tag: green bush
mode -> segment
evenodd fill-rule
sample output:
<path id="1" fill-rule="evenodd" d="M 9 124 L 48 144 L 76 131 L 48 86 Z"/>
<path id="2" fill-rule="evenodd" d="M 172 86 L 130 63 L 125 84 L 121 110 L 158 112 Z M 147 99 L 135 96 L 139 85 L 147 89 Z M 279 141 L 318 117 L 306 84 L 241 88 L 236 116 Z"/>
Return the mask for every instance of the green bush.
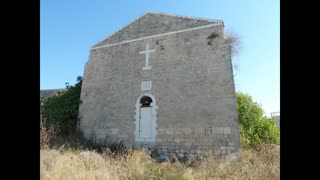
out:
<path id="1" fill-rule="evenodd" d="M 278 144 L 280 141 L 280 132 L 276 125 L 276 119 L 263 116 L 263 110 L 261 106 L 257 103 L 252 101 L 252 97 L 247 94 L 242 93 L 237 91 L 236 95 L 237 99 L 237 107 L 239 118 L 240 132 L 242 144 L 244 146 L 254 146 L 264 144 Z"/>
<path id="2" fill-rule="evenodd" d="M 82 78 L 80 76 L 77 78 L 77 82 L 74 86 L 70 86 L 67 82 L 66 85 L 67 90 L 54 96 L 50 97 L 46 100 L 42 100 L 40 109 L 42 116 L 45 120 L 45 126 L 48 127 L 52 125 L 56 128 L 57 133 L 61 135 L 67 135 L 75 132 L 77 127 L 78 116 L 78 112 L 80 100 L 80 95 L 82 82 Z"/>

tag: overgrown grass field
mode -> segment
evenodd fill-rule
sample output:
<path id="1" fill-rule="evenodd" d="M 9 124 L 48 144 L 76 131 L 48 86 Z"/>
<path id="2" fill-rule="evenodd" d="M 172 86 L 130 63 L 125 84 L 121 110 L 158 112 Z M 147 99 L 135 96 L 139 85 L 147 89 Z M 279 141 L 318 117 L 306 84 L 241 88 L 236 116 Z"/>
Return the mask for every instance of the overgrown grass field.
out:
<path id="1" fill-rule="evenodd" d="M 245 148 L 242 149 L 242 160 L 238 163 L 232 163 L 225 159 L 211 156 L 203 160 L 192 163 L 181 163 L 177 161 L 164 163 L 158 163 L 148 155 L 142 151 L 136 150 L 119 154 L 112 153 L 106 149 L 99 153 L 93 150 L 87 150 L 83 148 L 72 149 L 72 148 L 49 148 L 50 140 L 55 139 L 56 135 L 71 135 L 75 133 L 78 116 L 78 109 L 80 101 L 81 78 L 77 78 L 78 82 L 75 86 L 67 86 L 68 91 L 43 101 L 40 107 L 41 113 L 46 120 L 44 121 L 41 115 L 40 122 L 40 175 L 42 180 L 95 180 L 118 180 L 135 179 L 140 180 L 163 179 L 176 180 L 183 179 L 192 180 L 227 179 L 238 180 L 236 179 L 255 180 L 269 180 L 280 179 L 280 137 L 280 132 L 276 125 L 275 119 L 263 116 L 263 110 L 261 106 L 252 100 L 251 96 L 241 93 L 237 93 L 237 110 L 239 114 L 239 122 L 241 139 L 241 143 Z M 55 141 L 58 147 L 62 145 L 59 141 Z M 83 144 L 76 141 L 72 144 Z M 62 144 L 68 144 L 63 139 Z"/>
<path id="2" fill-rule="evenodd" d="M 161 179 L 170 179 L 174 180 L 183 179 L 189 180 L 220 179 L 242 179 L 267 180 L 280 179 L 280 145 L 266 145 L 256 148 L 248 148 L 242 150 L 242 160 L 238 163 L 231 163 L 223 159 L 209 158 L 203 161 L 190 164 L 176 162 L 158 163 L 148 155 L 141 151 L 134 151 L 120 155 L 115 155 L 111 153 L 98 153 L 94 151 L 85 150 L 63 149 L 44 149 L 40 150 L 40 174 L 42 180 L 70 180 L 75 179 L 82 180 L 86 179 L 107 180 L 136 179 L 140 180 Z"/>

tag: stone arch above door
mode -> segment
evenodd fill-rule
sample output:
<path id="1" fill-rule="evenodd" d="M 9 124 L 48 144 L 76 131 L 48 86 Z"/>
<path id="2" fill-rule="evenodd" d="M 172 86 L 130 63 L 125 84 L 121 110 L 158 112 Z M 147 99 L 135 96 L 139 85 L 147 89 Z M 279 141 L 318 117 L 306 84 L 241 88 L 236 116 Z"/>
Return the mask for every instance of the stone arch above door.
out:
<path id="1" fill-rule="evenodd" d="M 137 100 L 136 102 L 135 109 L 135 128 L 134 132 L 135 136 L 135 142 L 155 142 L 156 135 L 157 133 L 156 129 L 157 123 L 156 125 L 157 117 L 157 112 L 158 106 L 157 106 L 155 97 L 151 94 L 149 93 L 145 93 L 141 95 L 140 95 Z M 139 131 L 141 130 L 140 127 L 141 127 L 140 122 L 140 114 L 141 110 L 139 109 L 143 108 L 142 104 L 141 103 L 141 98 L 143 98 L 144 97 L 148 97 L 150 98 L 152 102 L 150 104 L 146 104 L 152 109 L 151 127 L 152 135 L 149 139 L 145 139 L 141 137 Z"/>

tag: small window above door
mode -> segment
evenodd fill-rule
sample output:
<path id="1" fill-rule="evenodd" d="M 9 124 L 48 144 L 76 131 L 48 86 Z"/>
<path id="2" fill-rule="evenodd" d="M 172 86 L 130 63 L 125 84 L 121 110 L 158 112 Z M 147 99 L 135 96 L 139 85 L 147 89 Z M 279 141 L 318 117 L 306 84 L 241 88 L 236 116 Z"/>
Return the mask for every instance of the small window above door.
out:
<path id="1" fill-rule="evenodd" d="M 152 99 L 151 98 L 147 96 L 142 96 L 144 97 L 141 97 L 140 101 L 141 107 L 151 107 Z"/>

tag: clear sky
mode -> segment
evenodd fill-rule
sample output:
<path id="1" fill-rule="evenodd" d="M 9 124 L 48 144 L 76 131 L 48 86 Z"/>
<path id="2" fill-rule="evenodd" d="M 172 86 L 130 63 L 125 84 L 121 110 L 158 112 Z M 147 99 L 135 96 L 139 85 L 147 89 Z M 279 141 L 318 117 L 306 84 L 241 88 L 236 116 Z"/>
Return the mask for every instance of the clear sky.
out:
<path id="1" fill-rule="evenodd" d="M 280 0 L 180 0 L 118 0 L 114 1 L 108 0 L 40 0 L 40 89 L 46 89 L 65 88 L 65 82 L 72 84 L 76 83 L 76 78 L 83 75 L 84 66 L 89 56 L 89 48 L 93 45 L 145 13 L 149 11 L 213 19 L 219 19 L 224 21 L 226 30 L 230 30 L 240 35 L 240 53 L 233 59 L 239 67 L 235 74 L 235 82 L 236 90 L 250 94 L 254 100 L 261 104 L 265 111 L 268 117 L 272 111 L 280 111 Z"/>

